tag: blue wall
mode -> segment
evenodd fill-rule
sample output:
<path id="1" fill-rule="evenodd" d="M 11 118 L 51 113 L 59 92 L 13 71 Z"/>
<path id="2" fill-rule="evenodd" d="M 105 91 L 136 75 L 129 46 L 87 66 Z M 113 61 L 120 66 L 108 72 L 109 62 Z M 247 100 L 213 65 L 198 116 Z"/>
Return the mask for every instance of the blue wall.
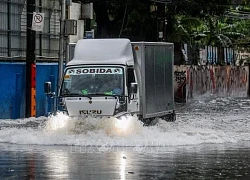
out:
<path id="1" fill-rule="evenodd" d="M 1 62 L 0 65 L 0 119 L 10 119 L 25 118 L 25 108 L 26 94 L 25 90 L 26 86 L 26 70 L 25 63 L 9 63 Z M 36 105 L 37 117 L 46 115 L 48 111 L 52 111 L 53 107 L 53 99 L 47 99 L 44 93 L 44 82 L 48 81 L 52 81 L 52 91 L 56 91 L 57 80 L 58 76 L 58 63 L 37 63 L 36 72 Z"/>
<path id="2" fill-rule="evenodd" d="M 50 81 L 52 85 L 52 92 L 56 92 L 57 88 L 58 74 L 58 63 L 37 63 L 36 82 L 36 110 L 37 116 L 43 116 L 47 114 L 47 112 L 51 112 L 53 110 L 54 100 L 55 99 L 48 98 L 48 100 L 44 92 L 44 82 Z"/>

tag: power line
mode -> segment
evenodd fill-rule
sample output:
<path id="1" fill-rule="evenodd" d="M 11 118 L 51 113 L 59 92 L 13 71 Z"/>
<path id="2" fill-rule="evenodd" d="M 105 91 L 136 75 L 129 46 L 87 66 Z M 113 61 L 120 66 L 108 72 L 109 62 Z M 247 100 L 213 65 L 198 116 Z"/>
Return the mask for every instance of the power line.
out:
<path id="1" fill-rule="evenodd" d="M 128 0 L 126 1 L 126 5 L 123 18 L 122 25 L 120 30 L 119 37 L 119 39 L 122 33 L 125 20 L 126 14 L 127 14 Z"/>

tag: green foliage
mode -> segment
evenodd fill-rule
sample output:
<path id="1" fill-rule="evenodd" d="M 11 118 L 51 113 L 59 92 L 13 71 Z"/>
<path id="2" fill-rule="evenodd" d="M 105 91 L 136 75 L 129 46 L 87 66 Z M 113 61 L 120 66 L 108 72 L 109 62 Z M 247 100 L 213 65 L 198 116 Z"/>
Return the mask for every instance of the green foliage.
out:
<path id="1" fill-rule="evenodd" d="M 94 0 L 94 7 L 97 17 L 97 26 L 102 26 L 102 28 L 106 28 L 107 35 L 103 34 L 99 36 L 119 37 L 123 36 L 128 37 L 132 37 L 143 40 L 157 40 L 157 18 L 160 18 L 156 11 L 150 11 L 150 6 L 158 4 L 153 2 L 155 1 L 147 0 Z M 199 30 L 201 25 L 201 21 L 208 15 L 212 16 L 225 14 L 223 13 L 230 8 L 230 0 L 209 0 L 211 1 L 203 0 L 173 0 L 172 3 L 168 3 L 166 6 L 167 31 L 166 32 L 167 40 L 173 42 L 190 41 L 187 39 L 198 40 L 204 37 L 204 33 L 200 33 Z"/>
<path id="2" fill-rule="evenodd" d="M 169 12 L 176 14 L 188 15 L 194 17 L 203 17 L 208 14 L 211 15 L 223 15 L 226 9 L 227 10 L 229 7 L 230 2 L 231 4 L 231 0 L 208 0 L 210 1 L 204 0 L 174 0 L 173 3 L 171 3 L 167 5 Z"/>
<path id="3" fill-rule="evenodd" d="M 204 32 L 207 36 L 205 42 L 206 45 L 220 46 L 227 47 L 232 47 L 234 41 L 238 39 L 243 38 L 246 36 L 238 30 L 236 26 L 237 25 L 234 25 L 226 23 L 226 19 L 219 20 L 217 17 L 207 16 L 205 23 L 205 30 Z"/>

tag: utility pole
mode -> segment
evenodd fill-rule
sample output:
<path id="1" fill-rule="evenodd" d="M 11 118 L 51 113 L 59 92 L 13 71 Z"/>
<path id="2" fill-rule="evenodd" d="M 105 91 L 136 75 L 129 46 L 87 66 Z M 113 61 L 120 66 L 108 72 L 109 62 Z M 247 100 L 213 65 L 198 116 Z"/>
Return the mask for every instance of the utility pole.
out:
<path id="1" fill-rule="evenodd" d="M 60 28 L 60 32 L 59 49 L 59 55 L 58 72 L 58 90 L 61 85 L 61 81 L 63 73 L 64 54 L 64 44 L 65 30 L 65 26 L 66 10 L 66 0 L 61 0 L 61 11 Z"/>
<path id="2" fill-rule="evenodd" d="M 36 47 L 36 32 L 32 30 L 33 12 L 35 12 L 36 2 L 36 0 L 27 0 L 27 29 L 26 38 L 27 40 L 26 45 L 27 43 L 26 50 L 26 107 L 25 116 L 28 117 L 35 117 L 36 115 L 36 57 L 35 53 Z"/>
<path id="3" fill-rule="evenodd" d="M 157 12 L 158 28 L 157 26 L 158 30 L 158 41 L 165 41 L 166 39 L 166 31 L 165 33 L 166 26 L 166 22 L 165 7 L 165 2 L 157 2 Z"/>

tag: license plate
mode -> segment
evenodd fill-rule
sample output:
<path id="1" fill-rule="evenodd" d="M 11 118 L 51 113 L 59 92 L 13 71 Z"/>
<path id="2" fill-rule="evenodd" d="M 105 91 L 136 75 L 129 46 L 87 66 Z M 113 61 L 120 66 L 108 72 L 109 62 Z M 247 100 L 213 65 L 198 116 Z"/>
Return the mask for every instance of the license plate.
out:
<path id="1" fill-rule="evenodd" d="M 102 110 L 81 110 L 78 112 L 82 115 L 83 113 L 83 115 L 92 114 L 102 114 Z"/>

